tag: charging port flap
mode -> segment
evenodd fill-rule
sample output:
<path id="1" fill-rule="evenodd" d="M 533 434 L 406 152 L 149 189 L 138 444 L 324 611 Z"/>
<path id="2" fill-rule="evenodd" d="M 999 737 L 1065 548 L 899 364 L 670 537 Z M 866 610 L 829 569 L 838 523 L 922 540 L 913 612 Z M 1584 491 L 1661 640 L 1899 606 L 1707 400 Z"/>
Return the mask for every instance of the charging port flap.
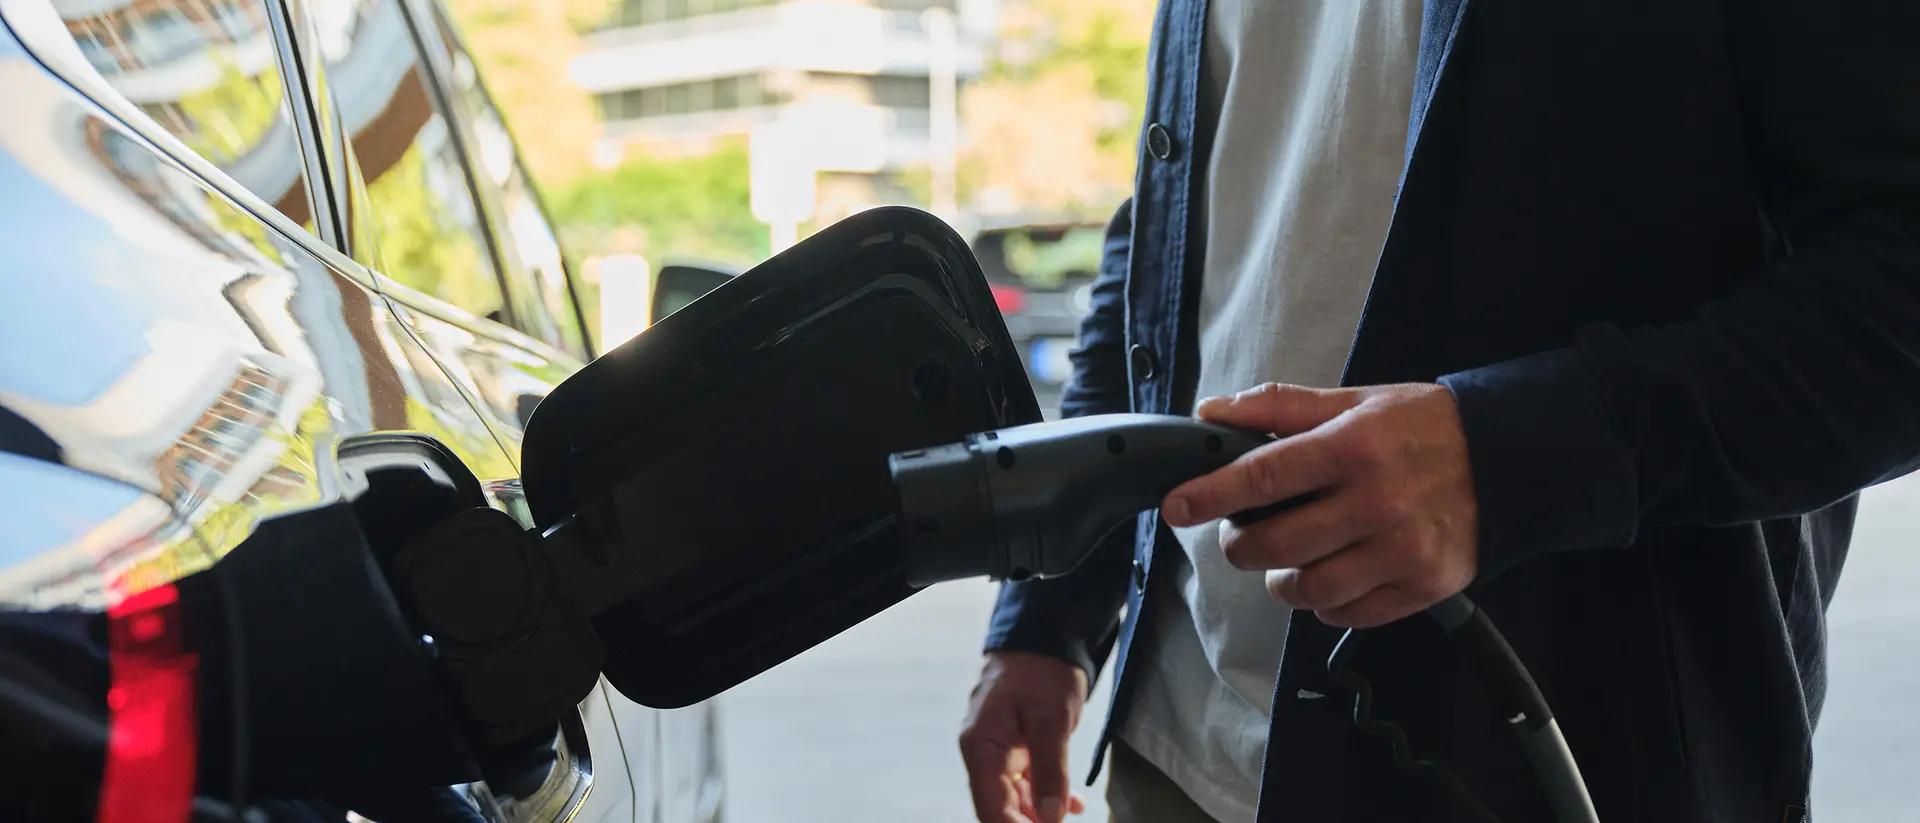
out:
<path id="1" fill-rule="evenodd" d="M 1035 397 L 980 271 L 961 238 L 935 217 L 910 209 L 885 207 L 843 221 L 715 289 L 599 359 L 556 389 L 534 413 L 523 444 L 523 478 L 528 502 L 541 529 L 568 531 L 572 565 L 556 560 L 590 610 L 605 649 L 604 674 L 622 693 L 641 704 L 671 708 L 704 700 L 821 642 L 910 595 L 886 456 L 894 452 L 954 441 L 970 433 L 1041 419 Z"/>

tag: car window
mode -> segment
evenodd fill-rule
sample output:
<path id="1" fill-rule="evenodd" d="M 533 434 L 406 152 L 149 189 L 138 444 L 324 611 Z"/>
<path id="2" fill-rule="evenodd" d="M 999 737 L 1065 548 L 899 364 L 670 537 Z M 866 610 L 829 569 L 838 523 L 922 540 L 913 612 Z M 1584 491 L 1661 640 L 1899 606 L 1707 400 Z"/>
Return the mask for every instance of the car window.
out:
<path id="1" fill-rule="evenodd" d="M 456 115 L 468 118 L 475 144 L 477 183 L 500 209 L 499 243 L 512 286 L 521 287 L 513 297 L 523 331 L 558 348 L 585 357 L 587 345 L 556 232 L 539 199 L 502 116 L 488 93 L 473 61 L 436 5 L 432 35 L 446 51 L 451 72 L 450 83 L 463 108 Z"/>
<path id="2" fill-rule="evenodd" d="M 507 319 L 506 301 L 456 139 L 437 101 L 398 0 L 316 0 L 311 4 L 321 58 L 343 130 L 350 138 L 350 156 L 361 177 L 369 206 L 363 218 L 375 249 L 371 256 L 386 277 L 479 316 L 499 320 Z"/>
<path id="3" fill-rule="evenodd" d="M 187 146 L 295 222 L 313 229 L 313 214 L 302 155 L 265 3 L 258 0 L 166 0 L 127 4 L 53 0 L 53 5 L 84 57 L 112 87 Z"/>

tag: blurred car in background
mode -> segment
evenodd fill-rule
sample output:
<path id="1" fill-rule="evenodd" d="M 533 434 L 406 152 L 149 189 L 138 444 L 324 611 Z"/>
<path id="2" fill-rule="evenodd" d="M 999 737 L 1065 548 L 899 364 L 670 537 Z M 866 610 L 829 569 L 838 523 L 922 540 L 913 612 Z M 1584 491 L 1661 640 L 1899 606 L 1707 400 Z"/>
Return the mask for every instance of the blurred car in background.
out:
<path id="1" fill-rule="evenodd" d="M 1053 415 L 1062 389 L 1073 371 L 1068 354 L 1076 345 L 1080 323 L 1090 311 L 1091 289 L 1100 261 L 1105 225 L 1076 219 L 1052 221 L 1027 221 L 987 226 L 976 233 L 971 245 L 987 278 L 1011 336 L 1019 348 L 1043 408 Z"/>

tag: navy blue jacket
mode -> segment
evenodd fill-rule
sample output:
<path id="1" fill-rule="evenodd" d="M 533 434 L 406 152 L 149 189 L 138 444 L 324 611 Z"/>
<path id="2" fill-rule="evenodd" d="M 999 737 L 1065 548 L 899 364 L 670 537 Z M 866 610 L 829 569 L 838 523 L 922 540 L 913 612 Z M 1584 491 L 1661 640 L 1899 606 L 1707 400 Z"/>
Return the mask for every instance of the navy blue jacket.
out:
<path id="1" fill-rule="evenodd" d="M 1603 820 L 1774 823 L 1806 814 L 1813 727 L 1823 698 L 1824 616 L 1848 544 L 1857 489 L 1909 471 L 1920 452 L 1920 23 L 1920 4 L 1905 0 L 1427 0 L 1407 155 L 1393 220 L 1344 377 L 1349 386 L 1436 379 L 1454 391 L 1466 429 L 1480 508 L 1482 574 L 1471 590 L 1531 667 L 1584 768 Z M 1208 136 L 1194 119 L 1206 0 L 1165 0 L 1157 15 L 1136 197 L 1114 218 L 1064 413 L 1187 412 L 1196 373 L 1195 313 L 1201 251 L 1189 207 L 1205 169 Z M 1324 662 L 1337 633 L 1301 614 L 1288 626 L 1260 803 L 1260 821 L 1393 821 L 1469 819 L 1430 783 L 1392 768 L 1383 743 L 1350 730 L 1350 698 L 1328 680 Z M 1507 822 L 1550 819 L 1518 749 L 1427 621 L 1410 620 L 1366 633 L 1363 669 L 1380 688 L 1380 712 L 1405 726 L 1417 750 L 1450 763 Z M 1153 513 L 1114 536 L 1076 576 L 1004 587 L 987 646 L 1050 653 L 1096 672 L 1112 650 L 1117 692 L 1108 735 L 1126 712 L 1132 639 L 1141 634 L 1157 555 L 1181 550 Z"/>

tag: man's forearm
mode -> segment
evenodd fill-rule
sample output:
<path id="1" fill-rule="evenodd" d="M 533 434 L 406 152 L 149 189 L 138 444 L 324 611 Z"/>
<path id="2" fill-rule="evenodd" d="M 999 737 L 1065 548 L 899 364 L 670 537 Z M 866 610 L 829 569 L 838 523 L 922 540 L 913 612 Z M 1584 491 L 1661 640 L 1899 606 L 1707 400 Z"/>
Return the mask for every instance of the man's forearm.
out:
<path id="1" fill-rule="evenodd" d="M 1481 505 L 1483 562 L 1497 568 L 1537 552 L 1629 543 L 1641 525 L 1734 523 L 1809 512 L 1911 467 L 1920 450 L 1920 53 L 1902 33 L 1920 30 L 1920 5 L 1860 0 L 1821 3 L 1757 0 L 1729 8 L 1731 53 L 1761 205 L 1786 240 L 1787 252 L 1681 323 L 1658 328 L 1588 327 L 1566 348 L 1448 376 L 1467 433 Z"/>

